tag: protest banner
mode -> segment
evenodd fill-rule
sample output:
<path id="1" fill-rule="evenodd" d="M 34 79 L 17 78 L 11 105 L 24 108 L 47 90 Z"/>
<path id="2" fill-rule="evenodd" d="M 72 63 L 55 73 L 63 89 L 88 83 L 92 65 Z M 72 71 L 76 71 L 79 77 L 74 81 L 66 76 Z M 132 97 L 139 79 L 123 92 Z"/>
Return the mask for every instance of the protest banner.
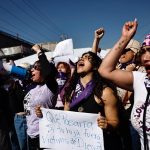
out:
<path id="1" fill-rule="evenodd" d="M 82 113 L 69 111 L 65 111 L 49 109 L 42 108 L 43 118 L 41 118 L 39 123 L 40 145 L 41 148 L 48 148 L 58 150 L 67 150 L 65 149 L 72 150 L 104 150 L 103 135 L 102 129 L 98 127 L 97 122 L 98 114 Z"/>

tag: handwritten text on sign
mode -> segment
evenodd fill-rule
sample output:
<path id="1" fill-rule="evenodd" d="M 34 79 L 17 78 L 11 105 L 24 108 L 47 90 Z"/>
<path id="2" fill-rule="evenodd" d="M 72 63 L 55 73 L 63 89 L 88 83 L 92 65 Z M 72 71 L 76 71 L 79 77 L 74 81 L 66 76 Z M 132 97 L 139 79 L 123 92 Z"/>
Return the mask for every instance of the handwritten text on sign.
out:
<path id="1" fill-rule="evenodd" d="M 43 148 L 49 148 L 61 150 L 66 150 L 64 149 L 73 150 L 104 150 L 103 135 L 102 130 L 98 127 L 97 122 L 98 114 L 82 113 L 67 111 L 63 111 L 50 109 L 46 109 L 42 108 L 43 117 L 40 121 L 39 125 L 40 133 L 40 147 Z"/>

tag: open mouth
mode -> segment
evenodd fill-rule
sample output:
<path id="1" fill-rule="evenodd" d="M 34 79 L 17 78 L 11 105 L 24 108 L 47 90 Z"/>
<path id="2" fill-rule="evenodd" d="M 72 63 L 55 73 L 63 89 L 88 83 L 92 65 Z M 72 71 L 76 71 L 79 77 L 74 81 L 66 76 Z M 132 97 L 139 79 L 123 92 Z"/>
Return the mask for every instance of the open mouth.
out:
<path id="1" fill-rule="evenodd" d="M 80 61 L 79 63 L 78 61 L 78 66 L 84 66 L 84 62 Z"/>
<path id="2" fill-rule="evenodd" d="M 150 66 L 145 66 L 145 68 L 147 71 L 150 70 Z"/>
<path id="3" fill-rule="evenodd" d="M 36 76 L 34 75 L 36 74 L 32 73 L 32 77 Z"/>

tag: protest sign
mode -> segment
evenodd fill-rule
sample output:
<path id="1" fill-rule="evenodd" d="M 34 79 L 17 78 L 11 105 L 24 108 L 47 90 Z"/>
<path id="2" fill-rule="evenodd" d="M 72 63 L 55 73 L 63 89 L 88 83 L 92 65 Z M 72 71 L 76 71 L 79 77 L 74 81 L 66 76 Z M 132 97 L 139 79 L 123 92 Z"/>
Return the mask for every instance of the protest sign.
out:
<path id="1" fill-rule="evenodd" d="M 64 150 L 68 149 L 69 150 L 104 150 L 103 135 L 102 129 L 98 127 L 97 122 L 98 114 L 82 113 L 77 112 L 65 111 L 49 109 L 42 108 L 43 117 L 44 118 L 40 119 L 39 125 L 40 137 L 40 147 L 43 148 L 49 148 L 57 150 Z"/>

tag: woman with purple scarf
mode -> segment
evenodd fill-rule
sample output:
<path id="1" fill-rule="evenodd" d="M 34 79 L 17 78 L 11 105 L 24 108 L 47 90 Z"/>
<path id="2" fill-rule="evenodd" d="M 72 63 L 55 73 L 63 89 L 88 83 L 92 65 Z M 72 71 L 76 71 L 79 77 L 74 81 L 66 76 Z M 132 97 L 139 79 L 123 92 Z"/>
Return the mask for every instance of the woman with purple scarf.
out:
<path id="1" fill-rule="evenodd" d="M 70 79 L 71 75 L 71 69 L 68 63 L 64 62 L 58 62 L 58 65 L 57 63 L 56 68 L 58 72 L 56 78 L 56 80 L 58 84 L 58 93 L 57 102 L 55 108 L 55 109 L 62 110 L 64 109 L 64 102 L 62 100 L 61 92 L 63 89 L 63 88 L 69 79 Z"/>
<path id="2" fill-rule="evenodd" d="M 98 126 L 102 128 L 104 132 L 104 142 L 105 150 L 121 150 L 121 145 L 120 138 L 117 134 L 116 131 L 119 124 L 118 104 L 118 100 L 115 89 L 112 84 L 109 83 L 100 76 L 98 72 L 99 65 L 101 64 L 102 60 L 94 53 L 90 51 L 88 52 L 83 54 L 81 58 L 79 60 L 76 65 L 75 70 L 65 89 L 63 99 L 65 102 L 65 110 L 68 110 L 77 112 L 96 113 L 100 113 L 100 116 L 97 121 L 98 121 Z"/>
<path id="3" fill-rule="evenodd" d="M 141 49 L 139 53 L 139 57 L 141 64 L 145 67 L 146 73 L 135 71 L 125 71 L 118 69 L 115 68 L 117 62 L 125 48 L 136 32 L 138 24 L 136 20 L 132 21 L 127 22 L 123 25 L 121 37 L 120 38 L 109 53 L 107 54 L 102 63 L 99 69 L 100 74 L 104 77 L 112 81 L 118 86 L 125 89 L 130 91 L 134 91 L 134 102 L 131 114 L 131 122 L 134 128 L 136 129 L 140 136 L 141 145 L 141 149 L 144 150 L 149 150 L 150 148 L 150 118 L 149 120 L 150 114 L 150 97 L 149 99 L 150 93 L 150 41 L 150 34 L 147 35 L 141 47 Z"/>

